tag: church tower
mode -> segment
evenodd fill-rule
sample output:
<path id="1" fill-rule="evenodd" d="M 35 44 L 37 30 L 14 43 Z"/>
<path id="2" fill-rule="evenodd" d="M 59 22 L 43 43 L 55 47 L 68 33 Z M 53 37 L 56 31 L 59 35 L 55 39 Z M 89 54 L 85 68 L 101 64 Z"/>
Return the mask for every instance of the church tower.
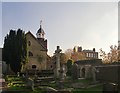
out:
<path id="1" fill-rule="evenodd" d="M 45 33 L 43 29 L 42 28 L 42 24 L 41 26 L 42 21 L 41 19 L 40 23 L 40 27 L 37 32 L 36 34 L 37 38 L 38 41 L 40 41 L 38 42 L 42 44 L 46 51 L 47 51 L 47 39 L 46 41 L 44 37 Z"/>
<path id="2" fill-rule="evenodd" d="M 37 38 L 41 38 L 44 39 L 45 32 L 44 31 L 42 28 L 42 24 L 41 26 L 42 21 L 40 21 L 40 27 L 36 34 L 37 36 Z"/>

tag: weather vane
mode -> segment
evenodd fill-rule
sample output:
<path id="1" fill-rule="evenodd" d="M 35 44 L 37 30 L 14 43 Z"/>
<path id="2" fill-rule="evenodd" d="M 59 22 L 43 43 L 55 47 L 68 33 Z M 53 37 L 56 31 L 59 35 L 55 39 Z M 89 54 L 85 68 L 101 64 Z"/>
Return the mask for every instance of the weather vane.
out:
<path id="1" fill-rule="evenodd" d="M 40 20 L 40 26 L 42 24 L 42 20 Z"/>

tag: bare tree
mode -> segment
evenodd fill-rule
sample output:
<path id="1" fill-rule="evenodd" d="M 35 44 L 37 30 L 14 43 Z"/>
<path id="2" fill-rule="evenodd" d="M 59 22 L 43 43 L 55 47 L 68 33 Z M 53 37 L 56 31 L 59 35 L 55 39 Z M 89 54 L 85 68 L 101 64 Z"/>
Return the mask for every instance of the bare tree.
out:
<path id="1" fill-rule="evenodd" d="M 68 48 L 65 52 L 65 56 L 66 54 L 67 59 L 71 59 L 71 55 L 73 52 L 73 50 L 69 48 L 69 50 Z"/>
<path id="2" fill-rule="evenodd" d="M 68 61 L 66 54 L 64 53 L 60 53 L 60 63 L 63 64 L 67 63 L 67 59 Z M 56 63 L 56 56 L 54 54 L 51 58 L 52 61 L 55 65 Z"/>
<path id="3" fill-rule="evenodd" d="M 65 52 L 65 53 L 67 57 L 67 59 L 72 59 L 74 61 L 82 60 L 86 60 L 86 56 L 85 52 L 80 51 L 82 52 L 78 52 L 77 48 L 78 50 L 78 46 L 76 46 L 72 49 L 67 49 Z"/>
<path id="4" fill-rule="evenodd" d="M 103 60 L 104 63 L 109 63 L 118 62 L 119 55 L 118 54 L 118 47 L 115 45 L 111 45 L 110 48 L 110 52 L 109 53 L 105 53 L 105 51 L 103 51 L 101 47 L 100 52 L 100 56 Z"/>

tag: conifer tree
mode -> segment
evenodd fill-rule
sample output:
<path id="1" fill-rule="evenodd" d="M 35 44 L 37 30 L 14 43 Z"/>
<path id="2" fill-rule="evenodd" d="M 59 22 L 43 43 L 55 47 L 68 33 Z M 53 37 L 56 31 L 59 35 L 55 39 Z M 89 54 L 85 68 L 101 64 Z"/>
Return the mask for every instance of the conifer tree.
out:
<path id="1" fill-rule="evenodd" d="M 16 73 L 21 71 L 22 65 L 24 65 L 27 61 L 27 41 L 25 35 L 25 33 L 20 29 L 18 29 L 17 32 L 14 30 L 10 30 L 9 34 L 5 37 L 4 41 L 3 54 L 3 60 L 7 62 L 6 63 L 7 65 L 8 63 L 13 71 L 14 72 Z"/>

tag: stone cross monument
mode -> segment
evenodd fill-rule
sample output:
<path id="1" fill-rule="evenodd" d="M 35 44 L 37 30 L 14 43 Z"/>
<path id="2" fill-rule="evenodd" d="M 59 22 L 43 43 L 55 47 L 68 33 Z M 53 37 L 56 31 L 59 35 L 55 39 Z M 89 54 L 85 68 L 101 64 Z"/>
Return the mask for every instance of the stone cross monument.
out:
<path id="1" fill-rule="evenodd" d="M 57 46 L 57 50 L 55 50 L 56 62 L 55 74 L 55 78 L 59 78 L 60 72 L 60 52 L 62 51 L 59 46 Z"/>

